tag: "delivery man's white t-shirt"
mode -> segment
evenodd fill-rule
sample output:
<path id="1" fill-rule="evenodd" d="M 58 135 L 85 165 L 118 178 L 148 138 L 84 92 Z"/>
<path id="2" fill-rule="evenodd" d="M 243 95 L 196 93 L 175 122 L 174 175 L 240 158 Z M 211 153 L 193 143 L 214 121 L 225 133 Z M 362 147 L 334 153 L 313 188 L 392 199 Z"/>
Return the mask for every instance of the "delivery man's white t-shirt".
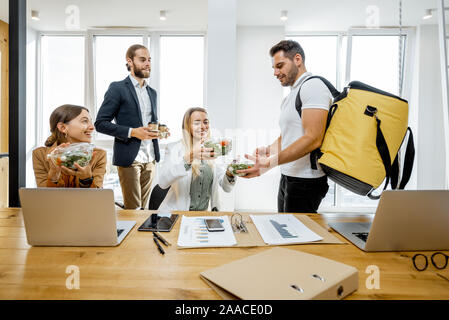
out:
<path id="1" fill-rule="evenodd" d="M 285 97 L 281 105 L 281 111 L 279 123 L 281 131 L 281 150 L 285 149 L 294 142 L 304 135 L 304 130 L 302 125 L 302 121 L 295 106 L 296 97 L 299 89 L 301 87 L 300 95 L 302 103 L 302 110 L 309 109 L 322 109 L 328 111 L 332 103 L 332 96 L 328 88 L 320 79 L 316 78 L 309 80 L 302 85 L 303 80 L 311 76 L 311 73 L 306 72 L 297 80 L 291 88 L 291 91 L 287 97 Z M 325 175 L 318 163 L 318 170 L 312 170 L 310 163 L 310 154 L 308 154 L 297 160 L 281 165 L 280 168 L 282 174 L 287 176 L 303 178 L 318 178 Z"/>

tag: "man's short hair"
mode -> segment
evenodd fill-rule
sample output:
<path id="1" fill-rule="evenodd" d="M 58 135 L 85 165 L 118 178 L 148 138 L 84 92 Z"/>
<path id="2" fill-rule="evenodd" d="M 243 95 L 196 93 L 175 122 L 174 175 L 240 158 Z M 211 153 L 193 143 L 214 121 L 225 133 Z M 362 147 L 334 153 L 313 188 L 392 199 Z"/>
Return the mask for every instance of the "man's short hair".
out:
<path id="1" fill-rule="evenodd" d="M 133 62 L 134 56 L 135 58 L 136 52 L 137 50 L 142 49 L 149 50 L 144 46 L 139 44 L 135 44 L 128 48 L 128 49 L 126 53 L 126 58 L 130 58 Z M 127 71 L 131 71 L 131 69 L 128 65 L 126 62 Z"/>
<path id="2" fill-rule="evenodd" d="M 284 52 L 285 56 L 291 60 L 293 60 L 293 59 L 296 54 L 300 54 L 304 64 L 305 62 L 305 54 L 303 49 L 298 42 L 291 40 L 282 40 L 277 44 L 273 46 L 270 50 L 270 56 L 273 57 L 277 52 L 282 51 Z"/>

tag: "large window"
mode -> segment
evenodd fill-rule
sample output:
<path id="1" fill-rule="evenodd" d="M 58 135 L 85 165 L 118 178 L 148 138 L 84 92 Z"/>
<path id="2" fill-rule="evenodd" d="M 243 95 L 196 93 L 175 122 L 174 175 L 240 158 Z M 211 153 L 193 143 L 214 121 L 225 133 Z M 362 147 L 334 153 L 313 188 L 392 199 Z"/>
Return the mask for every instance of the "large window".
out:
<path id="1" fill-rule="evenodd" d="M 395 94 L 399 94 L 398 84 L 399 80 L 398 53 L 399 47 L 398 40 L 398 36 L 382 36 L 366 35 L 368 36 L 354 35 L 352 41 L 351 66 L 350 79 L 362 81 L 382 90 Z"/>
<path id="2" fill-rule="evenodd" d="M 399 50 L 399 36 L 395 35 L 353 35 L 352 40 L 350 66 L 350 81 L 357 80 L 399 96 L 399 66 L 398 64 L 399 58 L 398 54 Z M 377 205 L 378 201 L 373 201 L 366 197 L 359 196 L 341 187 L 340 198 L 342 207 L 368 207 Z M 380 194 L 384 185 L 382 183 L 375 194 Z M 403 44 L 403 51 L 406 49 Z"/>
<path id="3" fill-rule="evenodd" d="M 181 139 L 181 121 L 184 110 L 191 106 L 203 105 L 203 87 L 204 41 L 202 36 L 161 36 L 156 34 L 152 36 L 155 40 L 151 49 L 152 57 L 151 85 L 158 91 L 159 117 L 161 123 L 165 123 L 170 128 L 172 135 L 171 140 Z M 125 54 L 127 49 L 134 44 L 150 43 L 150 38 L 145 35 L 95 35 L 94 38 L 95 94 L 96 113 L 103 102 L 104 96 L 111 82 L 124 79 L 129 73 L 125 66 Z M 112 143 L 113 137 L 97 133 L 95 143 L 106 150 L 108 154 L 108 161 L 107 172 L 105 176 L 104 187 L 114 189 L 115 199 L 120 202 L 122 198 L 121 189 L 116 168 L 112 163 Z M 179 48 L 188 48 L 188 50 L 182 50 L 182 56 Z"/>
<path id="4" fill-rule="evenodd" d="M 50 134 L 49 123 L 49 119 L 50 115 L 55 108 L 61 105 L 66 104 L 84 105 L 84 71 L 85 59 L 84 36 L 42 36 L 41 41 L 42 92 L 42 122 L 40 134 L 40 140 L 37 145 L 42 145 Z"/>
<path id="5" fill-rule="evenodd" d="M 303 36 L 291 37 L 290 39 L 297 41 L 302 47 L 305 53 L 305 65 L 308 71 L 324 77 L 336 85 L 337 81 L 337 61 L 338 57 L 337 50 L 337 45 L 338 37 L 334 35 L 332 36 Z"/>
<path id="6" fill-rule="evenodd" d="M 95 67 L 95 96 L 96 110 L 98 111 L 103 101 L 105 92 L 106 92 L 111 82 L 122 80 L 129 74 L 126 68 L 126 52 L 129 47 L 134 44 L 143 44 L 143 36 L 94 36 L 94 43 Z M 97 140 L 113 140 L 113 137 L 106 135 L 97 133 Z"/>
<path id="7" fill-rule="evenodd" d="M 204 107 L 203 100 L 204 57 L 204 37 L 200 36 L 162 36 L 160 40 L 160 119 L 161 123 L 165 123 L 170 128 L 171 134 L 169 141 L 173 141 L 181 139 L 182 135 L 181 125 L 183 116 L 186 110 L 191 107 Z"/>

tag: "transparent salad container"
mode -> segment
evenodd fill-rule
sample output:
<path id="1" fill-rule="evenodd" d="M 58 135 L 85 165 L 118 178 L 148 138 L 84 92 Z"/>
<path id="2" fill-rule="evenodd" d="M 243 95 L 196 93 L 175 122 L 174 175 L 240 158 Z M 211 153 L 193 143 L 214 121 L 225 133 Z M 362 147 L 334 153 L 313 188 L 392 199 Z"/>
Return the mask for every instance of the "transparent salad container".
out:
<path id="1" fill-rule="evenodd" d="M 94 145 L 89 143 L 74 143 L 64 147 L 57 147 L 51 152 L 46 156 L 57 166 L 64 166 L 71 169 L 76 169 L 75 164 L 76 162 L 79 166 L 84 167 L 88 165 L 92 158 L 93 151 L 94 149 Z"/>
<path id="2" fill-rule="evenodd" d="M 233 175 L 241 177 L 247 175 L 244 173 L 238 173 L 235 171 L 239 170 L 243 170 L 248 169 L 254 166 L 254 163 L 248 162 L 250 161 L 245 161 L 233 160 L 228 166 L 227 170 L 233 174 Z"/>
<path id="3" fill-rule="evenodd" d="M 212 148 L 214 152 L 215 156 L 224 156 L 228 154 L 229 154 L 232 149 L 232 140 L 228 138 L 217 138 L 213 139 L 210 139 L 204 142 L 203 147 L 206 148 Z"/>

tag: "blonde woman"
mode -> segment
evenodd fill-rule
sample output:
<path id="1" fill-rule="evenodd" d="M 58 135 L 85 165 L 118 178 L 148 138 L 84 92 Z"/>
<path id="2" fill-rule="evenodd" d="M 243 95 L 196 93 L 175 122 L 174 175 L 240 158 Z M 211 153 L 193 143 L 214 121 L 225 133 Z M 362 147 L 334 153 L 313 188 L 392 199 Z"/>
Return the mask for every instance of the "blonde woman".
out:
<path id="1" fill-rule="evenodd" d="M 171 187 L 164 200 L 160 205 L 159 210 L 203 211 L 210 209 L 215 212 L 220 210 L 218 191 L 219 186 L 226 192 L 230 192 L 235 184 L 234 176 L 230 172 L 226 171 L 226 166 L 218 164 L 212 149 L 202 147 L 202 142 L 210 136 L 210 131 L 209 120 L 207 112 L 204 108 L 190 108 L 185 113 L 182 126 L 183 132 L 183 139 L 167 147 L 164 160 L 161 166 L 159 174 L 159 186 L 163 189 Z"/>
<path id="2" fill-rule="evenodd" d="M 46 141 L 44 146 L 33 150 L 33 166 L 37 187 L 48 187 L 95 188 L 101 188 L 103 185 L 103 178 L 106 171 L 106 153 L 104 150 L 95 148 L 90 163 L 84 168 L 75 163 L 76 171 L 63 166 L 57 166 L 49 159 L 47 159 L 47 155 L 58 146 L 65 146 L 71 143 L 91 142 L 94 127 L 88 109 L 84 107 L 73 105 L 64 105 L 55 109 L 50 116 L 50 128 L 51 134 Z"/>

